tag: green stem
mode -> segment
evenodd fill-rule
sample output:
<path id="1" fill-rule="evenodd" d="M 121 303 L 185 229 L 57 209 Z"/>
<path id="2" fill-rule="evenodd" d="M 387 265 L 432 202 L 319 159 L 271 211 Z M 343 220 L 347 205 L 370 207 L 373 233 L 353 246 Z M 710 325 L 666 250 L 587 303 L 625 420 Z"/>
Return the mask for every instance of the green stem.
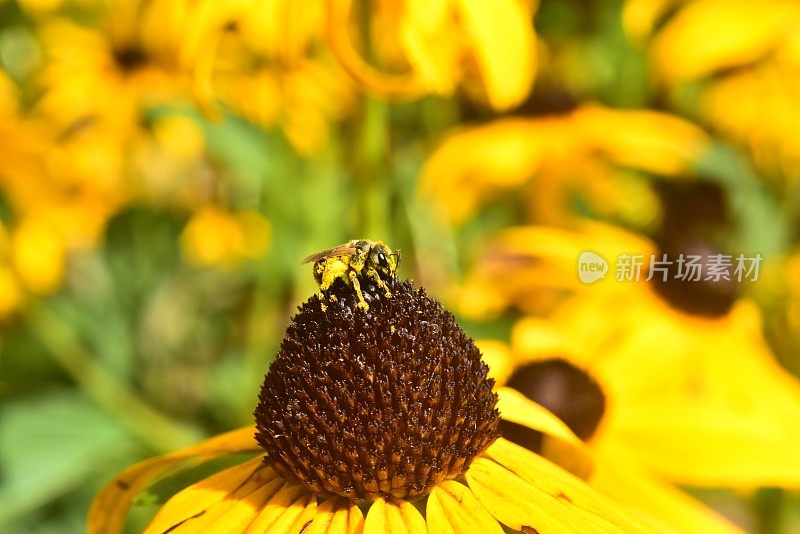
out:
<path id="1" fill-rule="evenodd" d="M 165 452 L 199 441 L 204 436 L 199 430 L 193 427 L 176 423 L 166 416 L 141 401 L 137 396 L 91 356 L 87 350 L 83 348 L 70 328 L 51 312 L 40 307 L 26 313 L 25 318 L 34 333 L 54 358 L 93 400 L 113 414 L 138 438 L 156 451 Z"/>
<path id="2" fill-rule="evenodd" d="M 376 239 L 390 239 L 388 234 L 390 174 L 391 170 L 387 162 L 390 143 L 390 113 L 389 104 L 378 98 L 363 93 L 361 113 L 357 142 L 353 143 L 354 150 L 352 154 L 354 175 L 356 189 L 357 229 L 360 237 L 366 237 Z M 362 43 L 361 47 L 364 57 L 371 62 L 375 61 L 372 47 L 370 2 L 362 2 L 358 7 L 357 14 Z"/>

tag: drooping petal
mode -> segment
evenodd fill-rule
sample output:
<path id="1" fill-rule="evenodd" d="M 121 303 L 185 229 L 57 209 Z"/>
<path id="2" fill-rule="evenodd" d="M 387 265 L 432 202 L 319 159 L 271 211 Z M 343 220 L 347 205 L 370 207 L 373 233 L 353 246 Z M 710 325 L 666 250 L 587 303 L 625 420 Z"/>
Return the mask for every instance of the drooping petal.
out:
<path id="1" fill-rule="evenodd" d="M 488 101 L 492 107 L 499 110 L 506 109 L 522 101 L 528 94 L 535 72 L 535 39 L 529 15 L 521 3 L 515 0 L 457 0 L 458 12 L 464 22 L 483 80 Z"/>
<path id="2" fill-rule="evenodd" d="M 396 503 L 392 502 L 386 502 L 383 498 L 374 501 L 367 514 L 364 530 L 364 534 L 427 534 L 425 521 L 422 516 L 413 505 L 406 501 Z"/>
<path id="3" fill-rule="evenodd" d="M 444 95 L 452 93 L 458 81 L 459 72 L 454 71 L 457 65 L 458 43 L 453 39 L 442 39 L 442 32 L 451 14 L 447 0 L 425 1 L 411 0 L 405 3 L 399 33 L 408 61 L 413 66 L 415 74 L 429 91 Z"/>
<path id="4" fill-rule="evenodd" d="M 498 408 L 503 419 L 538 431 L 544 434 L 542 454 L 555 463 L 582 478 L 587 478 L 593 467 L 593 461 L 588 448 L 563 422 L 545 408 L 527 398 L 517 391 L 509 388 L 498 388 Z"/>
<path id="5" fill-rule="evenodd" d="M 159 533 L 174 529 L 178 526 L 201 516 L 207 516 L 210 508 L 236 493 L 241 493 L 242 486 L 255 482 L 260 485 L 275 486 L 275 491 L 283 484 L 283 480 L 271 469 L 265 466 L 261 458 L 255 458 L 251 460 L 227 469 L 188 487 L 176 494 L 164 504 L 147 528 L 146 533 Z"/>
<path id="6" fill-rule="evenodd" d="M 364 530 L 364 518 L 362 513 L 358 506 L 352 502 L 340 497 L 336 497 L 327 500 L 319 507 L 312 523 L 308 529 L 306 534 L 362 534 Z"/>
<path id="7" fill-rule="evenodd" d="M 134 497 L 151 484 L 160 476 L 175 468 L 229 454 L 261 451 L 253 438 L 254 427 L 250 426 L 220 435 L 195 445 L 172 453 L 147 460 L 133 466 L 111 480 L 97 495 L 91 505 L 87 521 L 87 529 L 91 533 L 121 532 L 129 508 Z"/>
<path id="8" fill-rule="evenodd" d="M 749 488 L 765 485 L 796 488 L 800 486 L 800 456 L 797 452 L 798 433 L 791 428 L 794 422 L 783 423 L 777 418 L 768 414 L 750 413 L 737 413 L 733 410 L 706 408 L 694 405 L 676 405 L 654 408 L 632 408 L 619 411 L 614 431 L 614 441 L 625 448 L 628 455 L 671 480 L 685 484 L 701 486 L 733 486 Z"/>
<path id="9" fill-rule="evenodd" d="M 645 512 L 665 525 L 677 528 L 680 532 L 701 534 L 709 532 L 734 534 L 742 532 L 715 512 L 687 494 L 637 469 L 623 463 L 621 455 L 609 456 L 605 454 L 593 473 L 590 482 L 591 486 L 625 504 Z"/>
<path id="10" fill-rule="evenodd" d="M 623 27 L 628 38 L 637 43 L 644 41 L 649 36 L 657 22 L 664 12 L 680 0 L 628 0 L 623 7 L 622 17 Z"/>
<path id="11" fill-rule="evenodd" d="M 465 475 L 470 488 L 481 504 L 494 516 L 509 527 L 519 530 L 524 526 L 532 527 L 542 532 L 586 531 L 599 532 L 644 531 L 650 530 L 643 522 L 614 501 L 592 489 L 584 482 L 545 459 L 501 438 L 486 450 L 487 458 L 477 458 Z"/>
<path id="12" fill-rule="evenodd" d="M 428 497 L 426 512 L 426 517 L 428 532 L 446 534 L 502 534 L 502 529 L 499 524 L 483 507 L 467 487 L 462 484 L 452 481 L 445 481 L 436 486 Z"/>
<path id="13" fill-rule="evenodd" d="M 668 176 L 679 175 L 688 170 L 710 146 L 710 138 L 701 128 L 679 117 L 665 113 L 648 110 L 618 110 L 595 105 L 587 105 L 576 111 L 573 116 L 577 126 L 591 146 L 605 154 L 620 165 Z"/>
<path id="14" fill-rule="evenodd" d="M 766 4 L 743 0 L 700 0 L 691 2 L 674 17 L 658 35 L 653 45 L 653 60 L 661 76 L 670 82 L 684 81 L 710 74 L 719 69 L 729 68 L 754 62 L 768 53 L 793 30 L 793 23 L 800 15 L 800 5 L 793 1 L 779 0 Z"/>

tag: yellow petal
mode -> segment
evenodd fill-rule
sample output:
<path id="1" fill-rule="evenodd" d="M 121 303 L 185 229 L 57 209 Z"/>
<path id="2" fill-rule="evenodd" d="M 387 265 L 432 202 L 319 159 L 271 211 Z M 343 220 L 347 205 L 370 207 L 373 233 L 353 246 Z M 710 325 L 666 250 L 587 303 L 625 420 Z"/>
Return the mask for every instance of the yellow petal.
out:
<path id="1" fill-rule="evenodd" d="M 774 1 L 766 4 L 747 0 L 698 0 L 690 3 L 677 14 L 664 28 L 653 43 L 653 60 L 660 74 L 669 81 L 683 81 L 707 75 L 717 70 L 754 62 L 768 53 L 790 32 L 800 13 L 800 6 L 794 1 Z"/>
<path id="2" fill-rule="evenodd" d="M 428 531 L 433 533 L 450 534 L 502 534 L 503 530 L 495 519 L 485 510 L 466 486 L 453 481 L 445 481 L 435 486 L 428 498 L 426 516 Z"/>
<path id="3" fill-rule="evenodd" d="M 147 460 L 133 466 L 110 481 L 97 495 L 91 505 L 87 520 L 87 528 L 89 533 L 121 532 L 123 527 L 128 510 L 134 497 L 151 484 L 161 475 L 171 470 L 184 466 L 188 463 L 195 463 L 228 454 L 261 451 L 254 438 L 255 427 L 250 426 L 220 435 L 190 447 L 172 453 Z"/>
<path id="4" fill-rule="evenodd" d="M 507 381 L 514 369 L 514 360 L 510 349 L 507 343 L 498 340 L 486 339 L 480 339 L 475 342 L 482 355 L 482 360 L 486 363 L 489 368 L 488 376 L 495 380 L 496 384 L 501 385 Z"/>
<path id="5" fill-rule="evenodd" d="M 420 187 L 421 193 L 437 202 L 452 223 L 460 224 L 479 207 L 508 190 L 526 183 L 541 164 L 543 150 L 539 141 L 547 142 L 553 129 L 548 121 L 501 120 L 482 127 L 472 129 L 449 136 L 433 153 L 427 160 L 421 172 Z"/>
<path id="6" fill-rule="evenodd" d="M 497 406 L 503 419 L 528 427 L 543 433 L 547 437 L 555 439 L 544 439 L 542 454 L 550 460 L 578 476 L 582 478 L 588 477 L 594 467 L 590 452 L 584 443 L 556 416 L 540 405 L 532 401 L 514 389 L 508 388 L 499 388 L 497 392 L 499 397 Z"/>
<path id="7" fill-rule="evenodd" d="M 514 354 L 519 365 L 529 361 L 536 361 L 557 356 L 566 356 L 575 350 L 572 346 L 571 340 L 550 321 L 536 317 L 523 317 L 514 324 L 511 337 Z"/>
<path id="8" fill-rule="evenodd" d="M 457 0 L 456 5 L 474 52 L 483 80 L 489 104 L 497 110 L 506 109 L 522 101 L 528 94 L 535 72 L 535 39 L 530 17 L 521 3 L 515 0 Z"/>
<path id="9" fill-rule="evenodd" d="M 441 39 L 442 31 L 446 31 L 450 14 L 447 0 L 424 1 L 410 0 L 405 3 L 399 31 L 399 36 L 409 63 L 413 66 L 415 74 L 428 90 L 445 95 L 453 92 L 457 83 L 458 74 L 456 70 L 458 63 L 457 41 L 453 39 Z"/>
<path id="10" fill-rule="evenodd" d="M 301 531 L 306 525 L 310 524 L 316 510 L 316 496 L 297 483 L 286 483 L 275 495 L 271 497 L 255 519 L 244 532 L 248 534 L 260 534 L 266 532 L 277 534 L 287 534 Z"/>
<path id="11" fill-rule="evenodd" d="M 494 516 L 513 528 L 520 528 L 523 524 L 539 528 L 536 524 L 525 523 L 527 517 L 535 518 L 545 528 L 559 527 L 562 531 L 570 526 L 583 525 L 577 530 L 616 531 L 620 528 L 649 530 L 642 522 L 618 504 L 591 488 L 583 481 L 538 455 L 501 438 L 492 444 L 484 454 L 489 458 L 480 458 L 476 460 L 480 467 L 473 473 L 474 464 L 467 472 L 467 480 L 476 497 Z M 518 508 L 518 500 L 527 503 Z"/>
<path id="12" fill-rule="evenodd" d="M 427 534 L 425 521 L 417 509 L 407 501 L 402 501 L 398 503 L 388 502 L 382 499 L 377 499 L 371 506 L 367 514 L 364 530 L 364 534 Z"/>
<path id="13" fill-rule="evenodd" d="M 624 5 L 622 15 L 623 27 L 628 38 L 637 43 L 640 43 L 649 36 L 658 20 L 669 7 L 680 0 L 627 0 Z"/>
<path id="14" fill-rule="evenodd" d="M 710 148 L 710 139 L 700 128 L 685 120 L 669 114 L 647 110 L 617 110 L 595 105 L 586 105 L 573 114 L 577 126 L 591 146 L 605 154 L 619 165 L 665 175 L 674 175 L 683 173 L 690 169 L 703 154 Z"/>
<path id="15" fill-rule="evenodd" d="M 264 465 L 262 458 L 255 458 L 251 460 L 227 469 L 188 487 L 176 494 L 163 505 L 148 527 L 146 532 L 158 533 L 166 531 L 194 517 L 205 515 L 208 509 L 238 489 L 244 484 L 253 478 L 256 470 L 268 472 L 261 474 L 269 475 L 269 478 L 276 478 L 274 471 Z M 282 484 L 282 480 L 278 480 L 278 487 Z"/>
<path id="16" fill-rule="evenodd" d="M 350 501 L 340 497 L 336 497 L 327 500 L 319 507 L 312 523 L 307 531 L 307 534 L 362 534 L 364 529 L 364 518 L 362 513 L 358 506 Z"/>
<path id="17" fill-rule="evenodd" d="M 738 414 L 733 410 L 706 408 L 690 405 L 618 410 L 613 439 L 626 450 L 628 455 L 671 480 L 688 485 L 754 487 L 761 486 L 800 487 L 800 459 L 796 445 L 800 437 L 792 420 L 785 423 L 773 417 L 765 417 L 758 413 Z"/>
<path id="18" fill-rule="evenodd" d="M 562 421 L 544 407 L 528 399 L 521 393 L 513 389 L 504 387 L 498 389 L 498 408 L 502 418 L 534 429 L 580 447 L 582 443 Z"/>
<path id="19" fill-rule="evenodd" d="M 590 482 L 591 486 L 625 504 L 642 511 L 659 520 L 665 525 L 675 528 L 680 532 L 702 534 L 710 532 L 734 534 L 741 531 L 712 510 L 683 492 L 621 462 L 622 456 L 610 456 L 604 455 L 593 474 Z"/>
<path id="20" fill-rule="evenodd" d="M 31 292 L 44 295 L 54 292 L 59 286 L 63 277 L 67 250 L 63 238 L 55 228 L 43 221 L 37 220 L 32 217 L 26 217 L 17 226 L 12 236 L 11 259 L 20 279 Z"/>

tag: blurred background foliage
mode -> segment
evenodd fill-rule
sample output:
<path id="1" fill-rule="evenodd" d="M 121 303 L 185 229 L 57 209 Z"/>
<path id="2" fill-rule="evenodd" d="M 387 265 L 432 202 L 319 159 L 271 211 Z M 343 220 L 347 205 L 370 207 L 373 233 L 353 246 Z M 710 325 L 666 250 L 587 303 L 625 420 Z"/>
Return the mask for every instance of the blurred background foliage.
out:
<path id="1" fill-rule="evenodd" d="M 507 339 L 517 316 L 548 313 L 575 280 L 574 258 L 565 271 L 540 273 L 538 297 L 520 303 L 502 296 L 503 278 L 480 276 L 498 233 L 517 224 L 536 224 L 569 229 L 587 218 L 611 223 L 664 245 L 669 228 L 688 234 L 699 228 L 720 249 L 764 255 L 762 280 L 743 289 L 764 314 L 764 333 L 778 359 L 791 371 L 800 372 L 800 254 L 798 250 L 800 127 L 800 4 L 792 0 L 456 0 L 381 2 L 252 0 L 0 0 L 0 529 L 5 532 L 82 532 L 87 503 L 99 486 L 126 464 L 250 422 L 258 388 L 295 307 L 316 289 L 302 257 L 354 237 L 382 239 L 403 251 L 402 271 L 452 307 L 472 336 Z M 771 533 L 800 529 L 800 499 L 792 492 L 772 488 L 747 496 L 732 491 L 700 495 L 722 509 L 734 506 L 743 525 Z"/>

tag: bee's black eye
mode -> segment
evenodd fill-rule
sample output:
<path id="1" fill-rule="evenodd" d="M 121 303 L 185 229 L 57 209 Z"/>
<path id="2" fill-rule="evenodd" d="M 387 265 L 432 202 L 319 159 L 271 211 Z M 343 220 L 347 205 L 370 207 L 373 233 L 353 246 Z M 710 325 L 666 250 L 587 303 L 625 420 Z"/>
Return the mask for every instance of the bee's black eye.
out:
<path id="1" fill-rule="evenodd" d="M 383 252 L 378 252 L 377 255 L 377 262 L 379 266 L 384 267 L 388 267 L 388 264 L 387 259 Z"/>

